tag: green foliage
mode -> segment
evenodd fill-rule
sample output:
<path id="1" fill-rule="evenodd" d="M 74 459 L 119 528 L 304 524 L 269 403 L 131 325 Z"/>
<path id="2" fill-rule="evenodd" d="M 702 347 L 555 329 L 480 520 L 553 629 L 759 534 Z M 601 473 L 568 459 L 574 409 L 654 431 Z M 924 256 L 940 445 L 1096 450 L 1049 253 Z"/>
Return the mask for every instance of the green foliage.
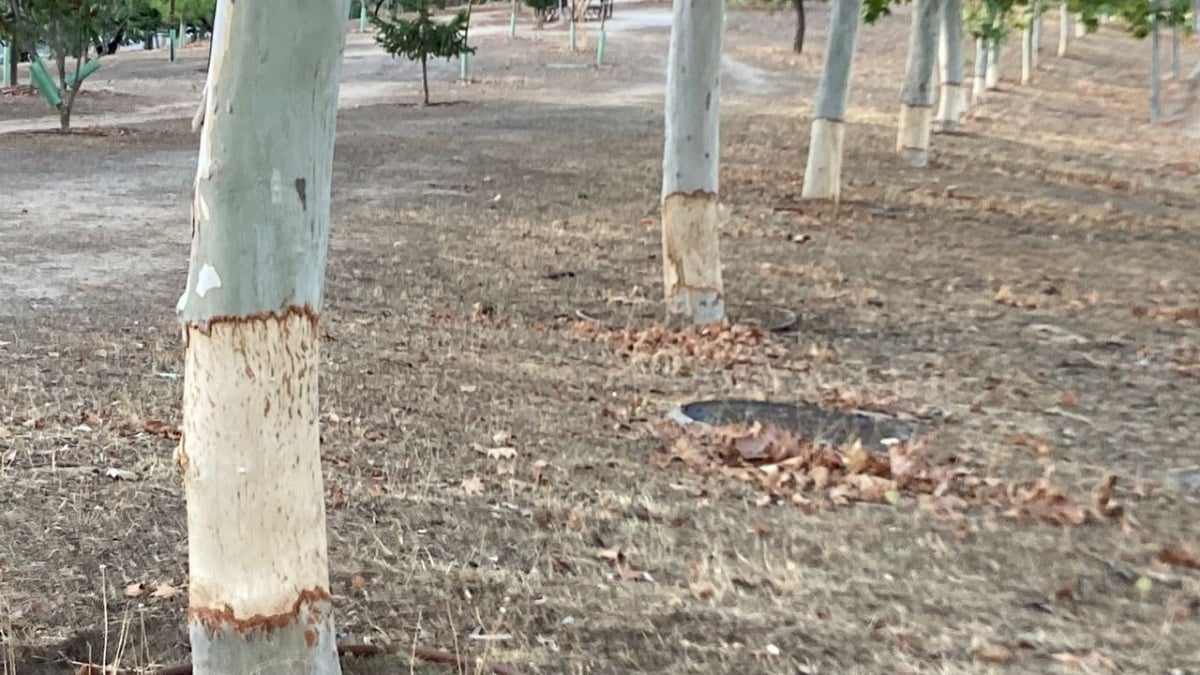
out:
<path id="1" fill-rule="evenodd" d="M 434 20 L 426 0 L 389 0 L 389 15 L 382 18 L 377 15 L 372 17 L 371 22 L 379 30 L 375 40 L 385 51 L 393 56 L 401 56 L 421 63 L 425 102 L 429 103 L 427 63 L 430 57 L 450 59 L 463 54 L 475 53 L 475 48 L 468 45 L 467 37 L 470 18 L 469 10 L 459 10 L 450 21 L 444 23 Z"/>
<path id="2" fill-rule="evenodd" d="M 533 9 L 533 10 L 541 12 L 558 6 L 560 1 L 561 0 L 522 0 L 525 5 Z"/>
<path id="3" fill-rule="evenodd" d="M 174 21 L 171 15 L 171 0 L 148 0 L 161 17 L 162 25 L 170 27 L 174 24 L 181 22 L 186 25 L 206 30 L 211 30 L 215 15 L 216 5 L 216 0 L 174 0 L 175 12 Z"/>
<path id="4" fill-rule="evenodd" d="M 467 46 L 468 15 L 465 10 L 458 12 L 450 22 L 442 23 L 434 20 L 427 6 L 420 6 L 414 18 L 406 18 L 400 15 L 394 15 L 389 18 L 373 18 L 372 22 L 379 31 L 376 40 L 386 52 L 394 56 L 403 56 L 411 60 L 426 60 L 430 58 L 453 58 L 464 52 L 473 53 L 475 48 Z"/>

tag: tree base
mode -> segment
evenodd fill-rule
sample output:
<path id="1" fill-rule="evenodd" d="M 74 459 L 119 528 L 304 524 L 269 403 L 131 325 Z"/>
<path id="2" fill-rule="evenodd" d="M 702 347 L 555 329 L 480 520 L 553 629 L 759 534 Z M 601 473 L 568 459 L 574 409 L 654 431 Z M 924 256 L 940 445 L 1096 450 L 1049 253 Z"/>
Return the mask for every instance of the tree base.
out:
<path id="1" fill-rule="evenodd" d="M 927 153 L 930 143 L 932 108 L 928 106 L 918 106 L 902 103 L 899 118 L 897 142 L 897 150 L 906 165 L 916 168 L 927 166 Z"/>
<path id="2" fill-rule="evenodd" d="M 811 127 L 810 145 L 801 194 L 802 199 L 838 199 L 840 195 L 840 183 L 845 125 L 842 121 L 818 118 L 813 120 Z"/>
<path id="3" fill-rule="evenodd" d="M 959 126 L 961 118 L 966 109 L 965 98 L 965 88 L 959 83 L 942 82 L 935 130 L 940 133 L 947 133 L 955 131 Z"/>
<path id="4" fill-rule="evenodd" d="M 725 316 L 722 278 L 719 255 L 719 219 L 717 195 L 698 190 L 690 193 L 675 193 L 667 196 L 662 203 L 662 235 L 665 302 L 668 322 L 676 324 L 704 325 L 722 320 Z"/>

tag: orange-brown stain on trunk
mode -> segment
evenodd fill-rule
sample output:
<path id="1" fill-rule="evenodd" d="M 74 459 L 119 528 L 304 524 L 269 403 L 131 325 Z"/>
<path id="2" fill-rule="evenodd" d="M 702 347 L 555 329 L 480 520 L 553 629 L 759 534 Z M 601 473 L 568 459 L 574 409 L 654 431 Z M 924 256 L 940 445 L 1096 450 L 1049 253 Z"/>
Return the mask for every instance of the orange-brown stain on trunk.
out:
<path id="1" fill-rule="evenodd" d="M 236 617 L 231 606 L 227 604 L 219 607 L 189 607 L 188 614 L 189 620 L 198 623 L 213 632 L 223 629 L 232 628 L 238 632 L 244 634 L 257 630 L 277 630 L 293 625 L 307 608 L 309 612 L 319 616 L 319 612 L 313 612 L 318 603 L 331 602 L 330 592 L 323 588 L 313 588 L 300 591 L 290 610 L 272 615 L 257 614 L 247 618 Z"/>

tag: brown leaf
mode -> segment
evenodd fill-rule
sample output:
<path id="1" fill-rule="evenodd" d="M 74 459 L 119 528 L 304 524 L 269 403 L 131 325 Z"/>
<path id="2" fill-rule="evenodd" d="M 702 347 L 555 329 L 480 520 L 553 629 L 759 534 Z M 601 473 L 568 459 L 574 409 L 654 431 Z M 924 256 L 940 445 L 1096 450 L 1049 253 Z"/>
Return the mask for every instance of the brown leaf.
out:
<path id="1" fill-rule="evenodd" d="M 1072 391 L 1066 391 L 1061 394 L 1059 401 L 1060 406 L 1067 409 L 1074 408 L 1078 405 L 1078 398 Z"/>
<path id="2" fill-rule="evenodd" d="M 146 587 L 144 583 L 138 582 L 127 584 L 123 591 L 124 596 L 130 598 L 135 598 L 143 595 L 146 591 Z"/>
<path id="3" fill-rule="evenodd" d="M 179 440 L 181 437 L 181 430 L 175 425 L 167 422 L 156 420 L 145 420 L 143 424 L 144 431 L 150 434 L 163 437 L 172 440 Z"/>
<path id="4" fill-rule="evenodd" d="M 1006 645 L 994 642 L 985 642 L 975 647 L 972 653 L 974 660 L 986 663 L 994 663 L 998 664 L 1011 662 L 1016 659 L 1016 655 L 1014 651 Z"/>
<path id="5" fill-rule="evenodd" d="M 1192 569 L 1200 569 L 1200 556 L 1189 547 L 1185 546 L 1180 548 L 1163 548 L 1158 555 L 1158 560 L 1166 564 L 1174 566 Z"/>
<path id="6" fill-rule="evenodd" d="M 182 589 L 174 586 L 167 582 L 162 582 L 156 587 L 154 591 L 150 593 L 151 597 L 162 599 L 170 599 L 182 593 Z"/>
<path id="7" fill-rule="evenodd" d="M 367 585 L 367 581 L 364 577 L 358 574 L 356 574 L 351 577 L 350 582 L 351 586 L 356 589 L 363 589 Z"/>
<path id="8" fill-rule="evenodd" d="M 1101 519 L 1108 518 L 1120 518 L 1124 512 L 1124 507 L 1113 498 L 1116 484 L 1118 480 L 1117 476 L 1111 474 L 1101 483 L 1097 487 L 1093 493 L 1093 503 L 1095 512 Z"/>
<path id="9" fill-rule="evenodd" d="M 0 426 L 0 440 L 9 440 L 13 438 L 13 434 L 11 430 L 6 427 Z"/>

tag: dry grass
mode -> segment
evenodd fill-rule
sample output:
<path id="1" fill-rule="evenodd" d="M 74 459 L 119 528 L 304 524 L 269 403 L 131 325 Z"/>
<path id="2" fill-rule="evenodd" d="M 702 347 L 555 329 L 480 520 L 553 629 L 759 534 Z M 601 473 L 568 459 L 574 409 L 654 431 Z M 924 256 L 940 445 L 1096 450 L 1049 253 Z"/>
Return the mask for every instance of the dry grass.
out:
<path id="1" fill-rule="evenodd" d="M 614 43 L 612 72 L 529 70 L 551 48 L 532 42 L 512 58 L 512 89 L 458 89 L 472 104 L 434 109 L 361 108 L 342 113 L 336 172 L 335 230 L 324 319 L 323 437 L 335 602 L 344 639 L 437 646 L 549 673 L 837 672 L 849 674 L 1031 672 L 1164 672 L 1195 667 L 1200 573 L 1163 554 L 1200 543 L 1195 497 L 1174 486 L 1168 474 L 1192 466 L 1200 389 L 1189 308 L 1197 306 L 1194 169 L 1178 128 L 1141 125 L 1141 66 L 1111 31 L 1079 43 L 1068 60 L 1047 59 L 1036 89 L 995 93 L 967 124 L 972 136 L 938 137 L 926 172 L 898 168 L 891 125 L 907 17 L 898 16 L 864 34 L 841 206 L 797 203 L 809 99 L 789 91 L 729 98 L 723 136 L 726 278 L 731 309 L 782 307 L 796 311 L 798 331 L 768 337 L 749 331 L 714 349 L 693 350 L 686 337 L 643 331 L 657 294 L 658 111 L 620 97 L 653 83 L 665 35 L 648 31 Z M 59 176 L 55 165 L 103 158 L 112 190 L 127 184 L 140 211 L 114 211 L 112 223 L 147 222 L 152 226 L 67 238 L 54 213 L 34 210 L 17 230 L 2 231 L 33 269 L 53 269 L 52 252 L 146 257 L 105 283 L 76 278 L 74 292 L 0 318 L 0 456 L 0 594 L 13 609 L 2 629 L 24 672 L 61 672 L 66 662 L 104 655 L 138 667 L 185 658 L 184 596 L 125 598 L 126 584 L 186 584 L 184 508 L 171 455 L 180 394 L 178 332 L 171 316 L 186 259 L 185 212 L 195 138 L 163 122 L 76 146 L 49 137 L 0 137 L 0 152 L 19 158 L 0 177 L 19 197 Z M 762 502 L 758 485 L 651 465 L 662 444 L 647 425 L 680 401 L 717 396 L 886 402 L 891 411 L 939 423 L 928 444 L 938 453 L 970 456 L 977 476 L 1013 483 L 1052 473 L 1055 485 L 1082 499 L 1111 474 L 1123 519 L 1072 527 L 1020 523 L 977 509 L 944 520 L 903 500 L 815 510 Z M 817 71 L 760 46 L 779 31 L 766 14 L 732 12 L 729 33 L 736 58 L 812 89 Z M 579 312 L 613 322 L 599 339 L 580 339 Z M 383 661 L 352 666 L 391 672 L 408 665 Z M 109 467 L 135 472 L 136 481 L 107 478 Z M 483 53 L 509 54 L 498 38 Z"/>

